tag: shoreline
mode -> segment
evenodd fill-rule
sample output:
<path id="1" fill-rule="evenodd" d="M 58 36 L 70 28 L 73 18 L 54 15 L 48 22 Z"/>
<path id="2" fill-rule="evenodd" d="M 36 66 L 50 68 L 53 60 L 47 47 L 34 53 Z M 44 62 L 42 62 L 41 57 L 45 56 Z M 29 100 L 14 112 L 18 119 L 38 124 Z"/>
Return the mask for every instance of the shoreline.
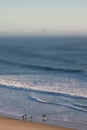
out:
<path id="1" fill-rule="evenodd" d="M 16 130 L 14 129 L 19 130 L 30 130 L 28 129 L 33 130 L 45 130 L 43 129 L 48 130 L 76 130 L 71 128 L 67 128 L 56 126 L 50 125 L 39 123 L 27 121 L 17 119 L 11 118 L 4 116 L 0 116 L 0 130 L 6 130 L 4 129 L 9 130 Z"/>

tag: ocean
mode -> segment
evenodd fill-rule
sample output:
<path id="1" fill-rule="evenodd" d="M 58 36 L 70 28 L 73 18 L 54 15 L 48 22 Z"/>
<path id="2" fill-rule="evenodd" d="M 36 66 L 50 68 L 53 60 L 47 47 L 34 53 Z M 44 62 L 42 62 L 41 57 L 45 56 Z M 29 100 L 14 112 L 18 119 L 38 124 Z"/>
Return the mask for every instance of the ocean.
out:
<path id="1" fill-rule="evenodd" d="M 81 130 L 87 130 L 87 37 L 52 37 L 48 36 L 40 37 L 22 37 L 0 37 L 0 115 L 5 115 L 16 118 L 21 119 L 23 114 L 27 114 L 27 120 L 31 120 L 32 115 L 32 121 L 38 122 L 42 122 L 48 124 L 63 126 L 68 127 L 77 128 Z M 46 115 L 47 119 L 46 121 L 42 121 L 42 115 Z"/>

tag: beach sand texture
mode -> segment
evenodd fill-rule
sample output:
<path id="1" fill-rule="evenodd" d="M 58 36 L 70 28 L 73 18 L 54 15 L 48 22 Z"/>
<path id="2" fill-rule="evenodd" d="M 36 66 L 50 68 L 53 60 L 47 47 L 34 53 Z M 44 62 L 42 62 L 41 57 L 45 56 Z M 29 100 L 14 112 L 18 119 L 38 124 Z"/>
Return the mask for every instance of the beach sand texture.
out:
<path id="1" fill-rule="evenodd" d="M 5 117 L 0 117 L 0 130 L 72 130 L 74 129 L 65 128 L 54 126 L 41 124 L 39 123 L 35 123 L 26 121 L 13 119 Z"/>

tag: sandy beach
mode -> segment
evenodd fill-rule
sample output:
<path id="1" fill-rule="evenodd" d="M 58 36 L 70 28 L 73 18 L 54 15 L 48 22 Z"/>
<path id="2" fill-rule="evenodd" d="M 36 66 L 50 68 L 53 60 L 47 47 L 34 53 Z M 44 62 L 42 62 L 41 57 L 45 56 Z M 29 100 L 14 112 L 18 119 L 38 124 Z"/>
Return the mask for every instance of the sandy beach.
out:
<path id="1" fill-rule="evenodd" d="M 58 127 L 57 126 L 45 125 L 43 124 L 30 122 L 21 120 L 13 119 L 5 117 L 2 117 L 1 115 L 0 120 L 0 130 L 16 130 L 14 129 L 19 130 L 73 130 L 73 129 Z"/>

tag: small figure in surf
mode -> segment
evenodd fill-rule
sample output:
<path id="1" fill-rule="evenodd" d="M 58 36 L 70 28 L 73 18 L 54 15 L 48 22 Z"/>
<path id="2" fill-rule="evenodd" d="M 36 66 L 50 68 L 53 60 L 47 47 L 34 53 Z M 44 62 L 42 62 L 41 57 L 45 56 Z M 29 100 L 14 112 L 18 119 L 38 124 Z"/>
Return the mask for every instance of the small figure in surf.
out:
<path id="1" fill-rule="evenodd" d="M 30 117 L 30 121 L 32 121 L 32 114 Z"/>
<path id="2" fill-rule="evenodd" d="M 22 116 L 22 120 L 27 120 L 27 115 L 26 114 Z"/>
<path id="3" fill-rule="evenodd" d="M 44 121 L 48 120 L 47 119 L 46 115 L 42 115 L 42 120 Z"/>
<path id="4" fill-rule="evenodd" d="M 25 113 L 24 118 L 25 116 L 25 120 L 27 120 L 27 115 Z"/>
<path id="5" fill-rule="evenodd" d="M 25 120 L 25 118 L 23 114 L 22 116 L 22 120 Z"/>

